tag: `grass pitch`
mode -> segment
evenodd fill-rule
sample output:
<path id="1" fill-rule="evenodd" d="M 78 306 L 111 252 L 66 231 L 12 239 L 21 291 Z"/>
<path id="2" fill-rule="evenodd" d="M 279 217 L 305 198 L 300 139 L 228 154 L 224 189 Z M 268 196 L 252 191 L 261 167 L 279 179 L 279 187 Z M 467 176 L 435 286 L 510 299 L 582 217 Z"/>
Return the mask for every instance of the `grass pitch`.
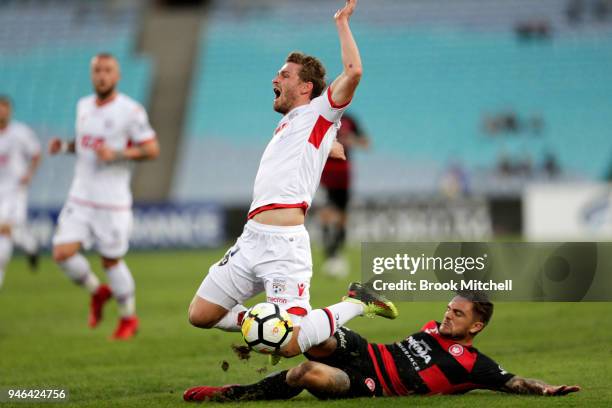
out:
<path id="1" fill-rule="evenodd" d="M 0 291 L 0 388 L 63 388 L 69 391 L 69 402 L 61 406 L 120 406 L 139 407 L 182 406 L 182 391 L 189 386 L 254 382 L 273 369 L 267 366 L 264 356 L 255 355 L 248 361 L 239 361 L 230 350 L 230 345 L 242 343 L 239 334 L 200 330 L 190 326 L 187 320 L 187 307 L 210 264 L 221 258 L 223 250 L 213 251 L 159 252 L 131 253 L 126 259 L 135 277 L 137 286 L 137 308 L 141 323 L 140 334 L 131 342 L 110 342 L 108 338 L 116 325 L 117 309 L 112 302 L 107 306 L 103 323 L 94 331 L 87 327 L 88 295 L 70 282 L 48 257 L 43 258 L 39 273 L 30 274 L 23 258 L 16 257 L 9 265 L 5 285 Z M 501 407 L 512 406 L 612 406 L 612 303 L 498 303 L 490 326 L 475 340 L 475 346 L 499 362 L 509 371 L 526 377 L 539 378 L 554 384 L 580 384 L 584 391 L 561 398 L 528 397 L 478 391 L 461 396 L 418 397 L 348 400 L 319 402 L 306 392 L 289 402 L 259 402 L 239 404 L 256 407 L 273 406 L 309 407 L 318 406 L 346 407 L 395 406 Z M 440 303 L 399 303 L 400 319 L 394 320 L 356 318 L 349 326 L 372 341 L 392 342 L 417 331 L 425 321 L 441 318 L 445 305 Z M 348 281 L 331 280 L 319 273 L 320 257 L 315 253 L 315 274 L 311 290 L 313 307 L 321 307 L 336 302 L 345 291 Z M 353 250 L 349 253 L 354 272 L 350 279 L 359 279 L 359 251 Z M 301 358 L 281 361 L 280 368 L 287 368 L 300 362 Z M 104 280 L 97 258 L 91 257 L 93 267 Z M 26 407 L 27 403 L 0 403 L 0 406 Z M 221 367 L 225 360 L 230 365 L 226 372 Z"/>

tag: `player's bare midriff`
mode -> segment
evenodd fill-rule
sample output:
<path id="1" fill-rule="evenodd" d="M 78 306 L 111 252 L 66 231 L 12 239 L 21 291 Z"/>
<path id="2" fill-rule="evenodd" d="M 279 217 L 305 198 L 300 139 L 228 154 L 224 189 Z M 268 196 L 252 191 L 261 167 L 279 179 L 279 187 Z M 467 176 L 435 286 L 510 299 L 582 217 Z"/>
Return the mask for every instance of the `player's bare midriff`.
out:
<path id="1" fill-rule="evenodd" d="M 272 209 L 258 213 L 253 218 L 254 221 L 263 224 L 279 226 L 288 226 L 303 225 L 305 220 L 304 210 L 301 208 L 280 208 L 276 209 Z"/>

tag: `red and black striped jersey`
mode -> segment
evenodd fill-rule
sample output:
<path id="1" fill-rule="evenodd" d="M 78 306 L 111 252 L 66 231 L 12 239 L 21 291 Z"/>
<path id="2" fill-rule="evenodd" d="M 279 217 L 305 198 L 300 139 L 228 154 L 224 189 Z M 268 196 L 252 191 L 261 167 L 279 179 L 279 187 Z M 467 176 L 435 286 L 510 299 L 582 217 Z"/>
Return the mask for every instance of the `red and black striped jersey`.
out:
<path id="1" fill-rule="evenodd" d="M 470 345 L 462 345 L 441 335 L 438 330 L 439 322 L 430 321 L 418 332 L 397 343 L 384 345 L 380 344 L 369 344 L 368 348 L 376 373 L 386 395 L 429 394 L 446 394 L 463 393 L 475 389 L 498 389 L 514 376 L 506 371 L 494 361 Z"/>

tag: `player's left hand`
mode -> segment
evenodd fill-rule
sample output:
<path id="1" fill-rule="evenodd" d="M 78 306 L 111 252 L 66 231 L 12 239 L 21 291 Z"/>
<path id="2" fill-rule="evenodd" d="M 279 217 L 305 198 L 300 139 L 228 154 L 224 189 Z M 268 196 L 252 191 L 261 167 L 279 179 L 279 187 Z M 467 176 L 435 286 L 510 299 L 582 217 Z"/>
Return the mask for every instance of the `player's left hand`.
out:
<path id="1" fill-rule="evenodd" d="M 348 22 L 348 20 L 352 14 L 356 6 L 357 0 L 346 0 L 346 3 L 344 7 L 336 12 L 333 18 L 337 21 L 342 19 L 346 19 Z"/>
<path id="2" fill-rule="evenodd" d="M 117 160 L 118 158 L 117 152 L 105 145 L 100 146 L 96 148 L 96 153 L 99 160 L 105 162 L 109 162 Z"/>
<path id="3" fill-rule="evenodd" d="M 329 154 L 329 158 L 344 160 L 346 160 L 345 152 L 344 149 L 343 145 L 336 140 L 334 140 Z"/>
<path id="4" fill-rule="evenodd" d="M 549 385 L 544 391 L 544 395 L 551 396 L 562 396 L 571 393 L 580 391 L 580 387 L 577 385 L 570 386 L 564 385 L 557 386 Z"/>

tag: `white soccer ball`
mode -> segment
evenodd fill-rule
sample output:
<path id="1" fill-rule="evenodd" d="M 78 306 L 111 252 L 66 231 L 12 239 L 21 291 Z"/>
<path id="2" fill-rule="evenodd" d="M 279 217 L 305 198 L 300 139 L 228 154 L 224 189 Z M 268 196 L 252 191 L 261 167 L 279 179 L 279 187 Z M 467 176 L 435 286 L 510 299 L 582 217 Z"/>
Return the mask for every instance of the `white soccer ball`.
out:
<path id="1" fill-rule="evenodd" d="M 259 303 L 248 310 L 244 316 L 241 329 L 245 342 L 251 349 L 264 354 L 270 354 L 281 349 L 284 346 L 288 344 L 291 339 L 293 332 L 293 325 L 288 313 L 284 310 L 280 309 L 278 305 L 270 303 Z"/>

